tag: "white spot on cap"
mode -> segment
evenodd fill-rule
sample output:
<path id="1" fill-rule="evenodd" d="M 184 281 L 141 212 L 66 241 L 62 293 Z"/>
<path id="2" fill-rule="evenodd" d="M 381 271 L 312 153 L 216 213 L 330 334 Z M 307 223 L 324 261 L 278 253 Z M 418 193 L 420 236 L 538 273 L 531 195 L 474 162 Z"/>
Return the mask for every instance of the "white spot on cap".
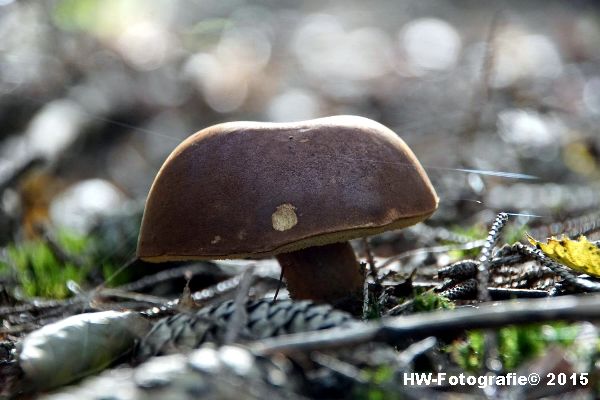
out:
<path id="1" fill-rule="evenodd" d="M 211 242 L 211 244 L 216 244 L 220 242 L 222 238 L 218 235 L 217 234 Z"/>
<path id="2" fill-rule="evenodd" d="M 275 211 L 272 215 L 272 225 L 275 230 L 280 231 L 285 231 L 290 229 L 295 226 L 298 222 L 297 216 L 295 212 L 296 208 L 292 205 L 288 203 L 285 203 L 278 206 Z"/>

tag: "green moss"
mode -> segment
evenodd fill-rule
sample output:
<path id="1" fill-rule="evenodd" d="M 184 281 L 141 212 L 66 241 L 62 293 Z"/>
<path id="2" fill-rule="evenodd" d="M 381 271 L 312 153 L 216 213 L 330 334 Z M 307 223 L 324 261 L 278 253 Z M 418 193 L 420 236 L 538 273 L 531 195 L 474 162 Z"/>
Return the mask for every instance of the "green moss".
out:
<path id="1" fill-rule="evenodd" d="M 77 265 L 73 262 L 61 262 L 48 244 L 40 241 L 33 241 L 20 244 L 19 246 L 12 245 L 7 248 L 8 258 L 12 263 L 4 265 L 2 269 L 3 273 L 12 272 L 19 283 L 25 295 L 33 297 L 60 298 L 68 297 L 69 293 L 65 283 L 71 280 L 81 284 L 87 274 L 89 268 Z M 74 241 L 68 245 L 74 245 Z"/>
<path id="2" fill-rule="evenodd" d="M 473 241 L 478 240 L 484 239 L 487 235 L 487 231 L 485 225 L 474 225 L 467 227 L 455 226 L 449 229 L 450 231 L 458 235 L 466 237 L 472 239 Z M 478 256 L 480 252 L 480 248 L 475 248 L 471 249 L 453 250 L 447 252 L 451 259 L 456 261 L 468 258 L 474 258 Z M 449 244 L 453 244 L 456 242 L 443 242 Z"/>
<path id="3" fill-rule="evenodd" d="M 499 354 L 505 371 L 513 371 L 525 362 L 541 354 L 548 346 L 558 344 L 566 347 L 573 344 L 580 328 L 576 325 L 570 325 L 560 322 L 550 324 L 519 326 L 510 326 L 500 329 L 498 333 L 498 340 Z M 483 364 L 484 334 L 480 331 L 472 331 L 467 333 L 466 338 L 451 345 L 449 349 L 454 359 L 463 369 L 475 373 L 481 369 Z"/>
<path id="4" fill-rule="evenodd" d="M 543 349 L 547 347 L 548 343 L 544 341 L 541 328 L 540 326 L 522 327 L 511 326 L 501 329 L 499 333 L 499 351 L 505 370 L 512 370 L 521 365 L 524 361 L 532 358 L 541 353 Z"/>
<path id="5" fill-rule="evenodd" d="M 506 243 L 511 244 L 521 241 L 524 237 L 526 232 L 530 230 L 529 226 L 525 225 L 518 227 L 512 225 L 508 225 L 504 230 L 504 236 Z"/>
<path id="6" fill-rule="evenodd" d="M 439 309 L 450 309 L 454 308 L 454 303 L 447 298 L 438 294 L 429 291 L 422 293 L 415 296 L 413 304 L 413 312 L 425 312 L 434 310 Z"/>
<path id="7" fill-rule="evenodd" d="M 0 262 L 0 275 L 11 276 L 13 281 L 17 282 L 19 290 L 26 296 L 33 297 L 55 298 L 60 299 L 71 295 L 66 285 L 68 281 L 73 281 L 82 286 L 97 285 L 99 276 L 110 285 L 118 285 L 128 282 L 128 270 L 117 272 L 122 264 L 120 258 L 109 252 L 107 247 L 99 246 L 98 238 L 91 236 L 84 236 L 65 231 L 58 231 L 55 240 L 61 252 L 65 253 L 66 257 L 58 256 L 50 244 L 42 240 L 38 240 L 9 245 L 6 250 L 4 260 Z M 91 276 L 95 276 L 95 282 L 90 281 Z"/>
<path id="8" fill-rule="evenodd" d="M 376 368 L 363 370 L 361 374 L 362 379 L 368 383 L 360 385 L 354 390 L 352 397 L 354 399 L 376 400 L 399 399 L 402 397 L 395 388 L 394 381 L 394 369 L 390 366 L 384 365 Z"/>
<path id="9" fill-rule="evenodd" d="M 464 236 L 471 239 L 475 240 L 485 238 L 487 235 L 487 229 L 484 225 L 480 224 L 476 224 L 474 225 L 465 227 L 459 226 L 454 226 L 450 228 L 450 231 L 458 235 Z"/>
<path id="10" fill-rule="evenodd" d="M 482 356 L 484 347 L 484 336 L 482 332 L 478 331 L 467 332 L 465 341 L 460 341 L 451 346 L 450 352 L 451 350 L 455 362 L 465 370 L 472 372 L 480 370 L 483 364 Z"/>
<path id="11" fill-rule="evenodd" d="M 84 252 L 88 249 L 91 244 L 92 239 L 89 237 L 81 235 L 78 235 L 72 232 L 65 230 L 60 230 L 57 234 L 57 241 L 65 251 L 69 252 L 73 254 L 80 254 Z"/>

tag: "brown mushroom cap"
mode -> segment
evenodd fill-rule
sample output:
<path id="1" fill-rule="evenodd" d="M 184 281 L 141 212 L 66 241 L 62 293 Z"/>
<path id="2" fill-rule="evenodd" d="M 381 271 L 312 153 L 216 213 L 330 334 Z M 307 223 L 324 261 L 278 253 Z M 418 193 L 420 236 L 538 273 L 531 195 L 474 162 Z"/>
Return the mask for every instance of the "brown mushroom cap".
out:
<path id="1" fill-rule="evenodd" d="M 437 209 L 438 198 L 425 172 L 408 146 L 393 131 L 374 121 L 357 116 L 337 116 L 293 123 L 233 122 L 209 127 L 189 137 L 172 152 L 158 173 L 150 191 L 143 218 L 138 247 L 138 256 L 147 261 L 157 262 L 169 260 L 218 259 L 268 256 L 314 246 L 329 244 L 409 226 L 427 218 Z"/>

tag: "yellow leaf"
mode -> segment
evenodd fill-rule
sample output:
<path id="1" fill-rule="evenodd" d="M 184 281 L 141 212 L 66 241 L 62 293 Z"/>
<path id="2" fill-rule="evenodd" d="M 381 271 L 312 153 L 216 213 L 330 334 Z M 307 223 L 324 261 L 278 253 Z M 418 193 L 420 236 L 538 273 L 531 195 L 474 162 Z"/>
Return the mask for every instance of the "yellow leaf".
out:
<path id="1" fill-rule="evenodd" d="M 539 242 L 527 234 L 527 238 L 531 244 L 535 246 L 539 249 L 546 255 L 556 261 L 578 272 L 587 274 L 596 277 L 600 277 L 600 248 L 588 241 L 585 236 L 580 236 L 578 240 L 572 240 L 563 236 L 560 240 L 554 237 L 548 239 L 546 243 Z"/>

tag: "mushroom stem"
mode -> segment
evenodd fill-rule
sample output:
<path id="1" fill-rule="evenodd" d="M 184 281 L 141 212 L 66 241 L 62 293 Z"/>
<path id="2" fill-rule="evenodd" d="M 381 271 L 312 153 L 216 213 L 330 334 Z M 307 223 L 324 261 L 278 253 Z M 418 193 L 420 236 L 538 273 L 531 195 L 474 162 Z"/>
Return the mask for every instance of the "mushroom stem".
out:
<path id="1" fill-rule="evenodd" d="M 276 256 L 283 270 L 283 274 L 286 280 L 288 289 L 293 299 L 308 299 L 326 302 L 333 304 L 353 299 L 361 299 L 364 282 L 364 276 L 354 252 L 349 242 L 343 242 L 319 246 L 315 246 L 288 253 L 283 253 Z"/>

